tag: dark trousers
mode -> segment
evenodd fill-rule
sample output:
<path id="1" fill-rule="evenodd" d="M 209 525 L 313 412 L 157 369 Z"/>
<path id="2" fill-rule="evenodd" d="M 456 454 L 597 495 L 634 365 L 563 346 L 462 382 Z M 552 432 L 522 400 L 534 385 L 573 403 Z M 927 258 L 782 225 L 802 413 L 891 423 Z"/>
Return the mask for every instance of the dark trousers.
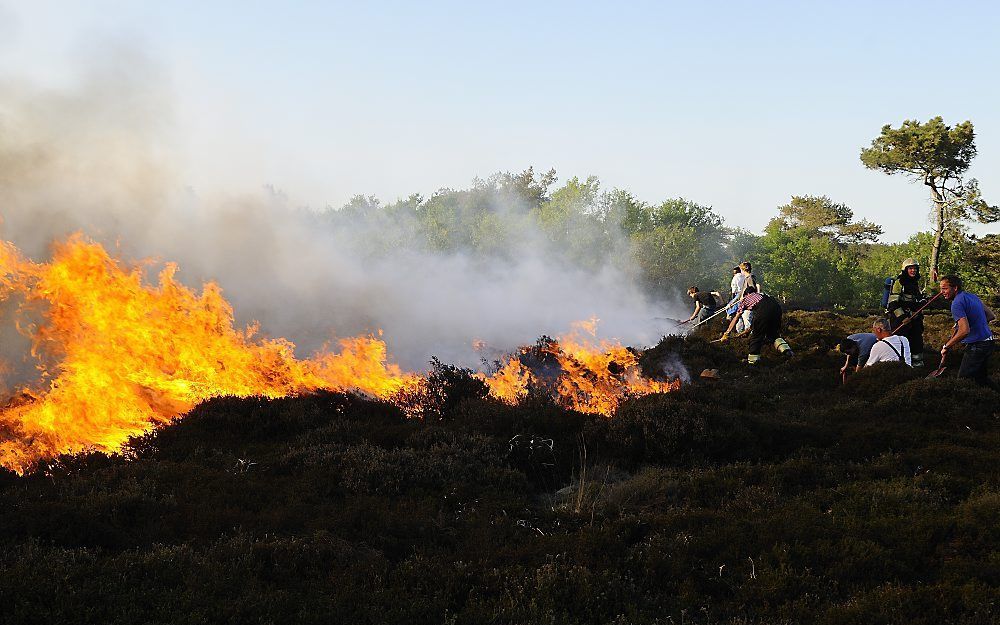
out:
<path id="1" fill-rule="evenodd" d="M 780 305 L 773 299 L 766 297 L 753 308 L 748 354 L 753 355 L 759 355 L 764 343 L 773 343 L 780 335 L 780 331 L 782 312 Z"/>
<path id="2" fill-rule="evenodd" d="M 994 340 L 987 340 L 966 344 L 959 371 L 959 377 L 971 378 L 979 385 L 991 386 L 987 373 L 987 366 L 989 358 L 995 348 Z"/>
<path id="3" fill-rule="evenodd" d="M 914 318 L 895 334 L 906 337 L 909 341 L 911 350 L 914 355 L 922 353 L 924 348 L 923 341 L 923 334 L 924 328 L 923 315 L 921 314 Z M 899 323 L 892 321 L 892 330 L 894 331 L 909 317 L 903 317 Z"/>

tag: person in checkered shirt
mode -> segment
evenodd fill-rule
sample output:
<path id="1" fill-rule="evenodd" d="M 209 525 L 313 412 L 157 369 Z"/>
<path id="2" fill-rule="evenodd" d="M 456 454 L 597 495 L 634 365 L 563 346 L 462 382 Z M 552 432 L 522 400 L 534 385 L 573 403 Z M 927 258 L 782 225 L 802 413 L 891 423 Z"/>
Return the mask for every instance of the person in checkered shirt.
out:
<path id="1" fill-rule="evenodd" d="M 750 329 L 750 341 L 748 353 L 748 364 L 754 365 L 759 362 L 761 349 L 766 342 L 773 342 L 774 347 L 785 357 L 790 357 L 793 353 L 787 341 L 780 337 L 780 331 L 782 311 L 780 304 L 772 298 L 764 294 L 758 293 L 754 286 L 747 286 L 745 294 L 739 304 L 736 312 L 727 329 L 723 334 L 721 340 L 728 340 L 729 336 L 743 312 L 750 309 L 753 313 Z"/>

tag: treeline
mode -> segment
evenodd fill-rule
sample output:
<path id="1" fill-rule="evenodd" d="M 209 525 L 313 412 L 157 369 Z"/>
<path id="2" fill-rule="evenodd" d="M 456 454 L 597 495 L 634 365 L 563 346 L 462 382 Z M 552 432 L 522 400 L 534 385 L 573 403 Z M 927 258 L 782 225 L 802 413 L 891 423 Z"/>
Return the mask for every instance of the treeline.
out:
<path id="1" fill-rule="evenodd" d="M 901 260 L 912 256 L 927 268 L 932 250 L 934 232 L 919 232 L 903 243 L 878 243 L 882 227 L 867 221 L 855 221 L 851 208 L 822 196 L 793 196 L 788 204 L 777 207 L 775 216 L 760 235 L 729 225 L 709 207 L 680 197 L 649 205 L 622 189 L 603 190 L 597 177 L 571 178 L 557 188 L 555 170 L 539 173 L 530 168 L 518 174 L 502 173 L 474 181 L 469 189 L 442 189 L 427 198 L 417 194 L 385 206 L 375 197 L 355 196 L 344 208 L 327 210 L 320 216 L 325 227 L 348 233 L 362 252 L 376 257 L 391 250 L 408 249 L 469 255 L 485 262 L 496 262 L 530 253 L 588 271 L 610 266 L 620 268 L 650 292 L 671 298 L 691 285 L 727 291 L 732 265 L 748 259 L 769 293 L 794 306 L 848 309 L 869 308 L 879 301 L 883 278 L 899 274 Z M 1000 236 L 972 237 L 958 222 L 947 230 L 939 261 L 942 274 L 957 272 L 965 278 L 969 289 L 992 298 L 1000 295 Z"/>

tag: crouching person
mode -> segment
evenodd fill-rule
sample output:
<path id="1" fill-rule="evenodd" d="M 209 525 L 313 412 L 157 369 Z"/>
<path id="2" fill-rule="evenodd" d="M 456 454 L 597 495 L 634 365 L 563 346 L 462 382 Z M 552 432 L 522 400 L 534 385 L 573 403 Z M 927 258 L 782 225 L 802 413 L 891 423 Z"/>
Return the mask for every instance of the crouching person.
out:
<path id="1" fill-rule="evenodd" d="M 747 363 L 753 365 L 759 363 L 761 350 L 766 342 L 771 342 L 782 355 L 790 357 L 793 353 L 789 345 L 780 335 L 782 311 L 780 304 L 771 297 L 757 292 L 755 286 L 747 286 L 746 293 L 740 302 L 735 315 L 723 335 L 721 340 L 727 340 L 744 311 L 749 311 L 753 312 L 750 324 L 750 340 Z"/>
<path id="2" fill-rule="evenodd" d="M 838 350 L 847 356 L 846 362 L 840 371 L 842 375 L 845 374 L 852 368 L 857 371 L 867 363 L 872 348 L 878 340 L 877 336 L 872 333 L 856 333 L 850 335 L 838 345 Z"/>
<path id="3" fill-rule="evenodd" d="M 890 329 L 890 322 L 885 319 L 876 319 L 872 326 L 872 332 L 877 339 L 871 348 L 867 362 L 865 366 L 870 366 L 878 362 L 899 362 L 908 366 L 912 366 L 912 353 L 908 339 L 904 336 L 892 335 Z"/>

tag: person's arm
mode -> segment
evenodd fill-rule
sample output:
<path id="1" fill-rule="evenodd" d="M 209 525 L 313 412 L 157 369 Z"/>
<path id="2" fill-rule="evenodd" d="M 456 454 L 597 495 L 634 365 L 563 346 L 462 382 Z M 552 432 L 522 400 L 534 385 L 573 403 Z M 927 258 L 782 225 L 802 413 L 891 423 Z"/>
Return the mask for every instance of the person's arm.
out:
<path id="1" fill-rule="evenodd" d="M 957 327 L 955 332 L 951 338 L 942 346 L 941 351 L 942 354 L 968 336 L 970 329 L 968 319 L 967 317 L 960 317 L 957 321 Z"/>
<path id="2" fill-rule="evenodd" d="M 846 372 L 850 364 L 851 359 L 851 355 L 847 355 L 846 360 L 840 371 L 841 374 L 847 373 Z"/>
<path id="3" fill-rule="evenodd" d="M 686 320 L 689 322 L 693 320 L 698 314 L 700 310 L 701 306 L 701 303 L 697 300 L 695 300 L 695 307 L 693 312 L 689 318 Z"/>

